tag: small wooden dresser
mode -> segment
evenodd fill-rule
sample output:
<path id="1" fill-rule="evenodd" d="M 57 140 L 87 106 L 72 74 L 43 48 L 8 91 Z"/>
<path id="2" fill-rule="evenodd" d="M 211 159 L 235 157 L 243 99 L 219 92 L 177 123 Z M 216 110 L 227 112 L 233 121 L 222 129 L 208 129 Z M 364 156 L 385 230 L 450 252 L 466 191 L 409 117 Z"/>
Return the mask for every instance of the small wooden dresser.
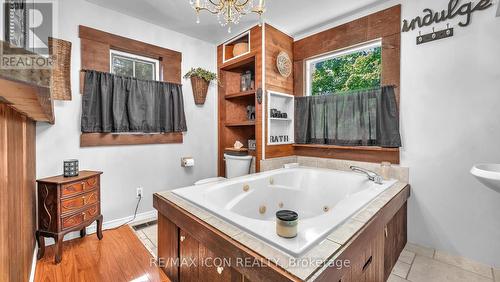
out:
<path id="1" fill-rule="evenodd" d="M 91 171 L 80 171 L 79 176 L 73 177 L 68 177 L 58 176 L 37 180 L 38 186 L 38 229 L 36 233 L 36 238 L 39 245 L 38 260 L 44 256 L 45 246 L 44 237 L 50 237 L 54 238 L 56 246 L 55 257 L 55 262 L 58 263 L 62 260 L 62 247 L 64 235 L 73 231 L 80 231 L 80 237 L 86 236 L 86 227 L 97 220 L 97 237 L 102 240 L 102 218 L 100 204 L 100 176 L 103 172 Z"/>

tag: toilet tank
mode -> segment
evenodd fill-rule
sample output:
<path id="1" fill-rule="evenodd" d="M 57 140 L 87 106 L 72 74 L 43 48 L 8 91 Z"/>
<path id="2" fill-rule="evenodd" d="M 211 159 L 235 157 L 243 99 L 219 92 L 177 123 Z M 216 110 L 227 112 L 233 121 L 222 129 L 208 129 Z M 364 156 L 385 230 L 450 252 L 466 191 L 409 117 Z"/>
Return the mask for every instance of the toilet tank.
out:
<path id="1" fill-rule="evenodd" d="M 249 174 L 252 160 L 252 156 L 236 156 L 225 154 L 224 155 L 226 167 L 226 177 L 228 178 L 232 178 L 241 176 Z"/>

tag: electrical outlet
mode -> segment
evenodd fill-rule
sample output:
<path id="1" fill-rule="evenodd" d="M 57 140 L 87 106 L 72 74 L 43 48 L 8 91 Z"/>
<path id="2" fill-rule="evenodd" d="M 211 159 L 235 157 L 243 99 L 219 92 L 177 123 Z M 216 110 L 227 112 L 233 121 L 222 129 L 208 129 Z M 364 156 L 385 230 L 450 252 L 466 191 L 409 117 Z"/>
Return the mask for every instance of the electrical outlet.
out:
<path id="1" fill-rule="evenodd" d="M 143 189 L 142 187 L 138 187 L 136 190 L 136 198 L 142 198 L 143 196 Z"/>

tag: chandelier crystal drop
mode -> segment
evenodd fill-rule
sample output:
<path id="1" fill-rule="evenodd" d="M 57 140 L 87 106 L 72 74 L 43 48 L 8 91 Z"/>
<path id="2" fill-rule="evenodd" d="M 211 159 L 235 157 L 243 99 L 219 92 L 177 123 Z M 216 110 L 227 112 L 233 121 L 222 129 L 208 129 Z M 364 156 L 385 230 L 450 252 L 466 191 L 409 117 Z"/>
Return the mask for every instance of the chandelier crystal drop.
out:
<path id="1" fill-rule="evenodd" d="M 262 16 L 265 11 L 265 0 L 258 0 L 258 5 L 254 5 L 254 0 L 190 0 L 190 3 L 196 13 L 196 23 L 200 23 L 199 15 L 200 11 L 207 11 L 217 16 L 219 23 L 223 26 L 228 26 L 228 32 L 231 33 L 231 25 L 237 25 L 240 21 L 241 17 L 250 13 L 254 13 L 259 15 L 259 24 L 262 24 Z"/>

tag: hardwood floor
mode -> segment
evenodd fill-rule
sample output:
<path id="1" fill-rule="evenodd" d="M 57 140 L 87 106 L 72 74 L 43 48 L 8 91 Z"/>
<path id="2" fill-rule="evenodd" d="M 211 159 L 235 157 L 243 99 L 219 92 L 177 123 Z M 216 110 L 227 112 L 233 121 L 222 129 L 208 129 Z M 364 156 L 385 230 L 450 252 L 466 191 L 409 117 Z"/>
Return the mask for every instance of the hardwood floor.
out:
<path id="1" fill-rule="evenodd" d="M 103 232 L 104 238 L 100 242 L 95 234 L 91 234 L 82 239 L 77 239 L 65 242 L 63 246 L 64 249 L 62 262 L 58 265 L 54 264 L 54 246 L 47 247 L 44 258 L 37 262 L 35 277 L 35 281 L 106 281 L 169 281 L 166 275 L 157 267 L 153 264 L 154 260 L 129 226 L 125 226 L 118 229 L 105 231 Z"/>

